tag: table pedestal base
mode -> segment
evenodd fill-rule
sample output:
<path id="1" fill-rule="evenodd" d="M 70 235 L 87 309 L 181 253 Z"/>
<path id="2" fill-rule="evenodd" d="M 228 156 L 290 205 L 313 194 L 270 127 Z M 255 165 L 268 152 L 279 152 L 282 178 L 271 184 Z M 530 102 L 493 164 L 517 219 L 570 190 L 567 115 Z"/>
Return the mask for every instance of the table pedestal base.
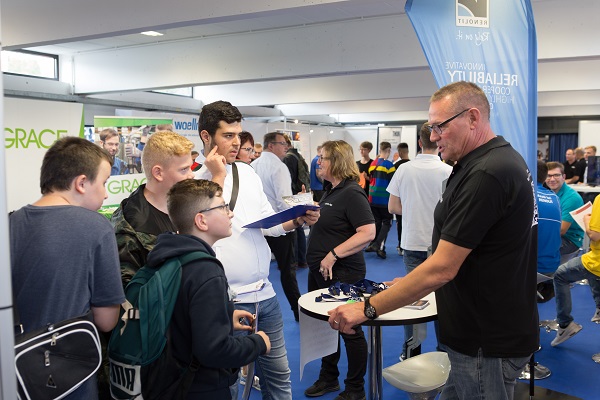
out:
<path id="1" fill-rule="evenodd" d="M 369 371 L 369 400 L 380 400 L 382 397 L 382 377 L 381 373 L 383 360 L 382 361 L 381 330 L 381 326 L 369 326 L 369 331 L 371 347 L 368 361 Z"/>

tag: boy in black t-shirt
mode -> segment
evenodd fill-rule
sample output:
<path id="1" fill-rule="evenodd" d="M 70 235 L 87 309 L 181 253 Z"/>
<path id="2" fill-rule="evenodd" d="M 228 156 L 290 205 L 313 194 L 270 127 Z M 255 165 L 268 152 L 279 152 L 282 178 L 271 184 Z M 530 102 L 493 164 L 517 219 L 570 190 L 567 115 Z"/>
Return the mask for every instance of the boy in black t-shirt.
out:
<path id="1" fill-rule="evenodd" d="M 364 190 L 367 196 L 369 196 L 369 183 L 370 179 L 369 174 L 369 168 L 373 160 L 370 157 L 370 152 L 373 147 L 372 142 L 365 141 L 360 144 L 359 150 L 361 155 L 361 160 L 356 161 L 359 171 L 360 177 L 360 181 L 359 183 Z"/>
<path id="2" fill-rule="evenodd" d="M 146 176 L 146 183 L 141 185 L 127 198 L 123 200 L 111 219 L 117 238 L 123 285 L 125 287 L 136 271 L 145 265 L 147 254 L 153 248 L 158 234 L 175 230 L 167 213 L 167 193 L 176 182 L 193 177 L 192 162 L 190 152 L 194 145 L 189 139 L 171 131 L 159 131 L 150 136 L 144 148 L 142 155 L 142 161 L 144 172 Z"/>

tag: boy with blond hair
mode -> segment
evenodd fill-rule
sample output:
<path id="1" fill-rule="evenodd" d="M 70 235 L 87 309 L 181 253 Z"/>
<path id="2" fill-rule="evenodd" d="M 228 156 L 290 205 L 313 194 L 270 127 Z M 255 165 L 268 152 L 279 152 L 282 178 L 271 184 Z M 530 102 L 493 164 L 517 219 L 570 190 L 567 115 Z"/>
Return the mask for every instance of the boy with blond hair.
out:
<path id="1" fill-rule="evenodd" d="M 167 193 L 175 183 L 192 177 L 190 152 L 194 145 L 191 141 L 180 135 L 171 131 L 158 131 L 149 137 L 142 154 L 142 164 L 144 173 L 146 177 L 146 183 L 141 185 L 127 198 L 123 200 L 111 219 L 114 227 L 117 239 L 123 284 L 127 284 L 136 271 L 146 263 L 147 254 L 155 245 L 157 236 L 162 233 L 176 230 L 169 218 L 167 211 Z"/>

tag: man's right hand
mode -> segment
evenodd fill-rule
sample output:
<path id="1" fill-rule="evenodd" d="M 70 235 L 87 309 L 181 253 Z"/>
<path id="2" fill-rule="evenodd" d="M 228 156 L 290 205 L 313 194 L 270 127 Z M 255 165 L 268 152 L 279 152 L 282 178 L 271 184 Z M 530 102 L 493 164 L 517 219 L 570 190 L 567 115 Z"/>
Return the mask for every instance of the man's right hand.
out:
<path id="1" fill-rule="evenodd" d="M 222 155 L 217 152 L 218 147 L 214 146 L 213 148 L 206 157 L 204 163 L 210 172 L 212 176 L 212 180 L 217 183 L 223 187 L 224 181 L 227 173 L 226 168 L 226 158 Z"/>
<path id="2" fill-rule="evenodd" d="M 269 354 L 271 348 L 271 344 L 269 338 L 266 333 L 265 333 L 262 331 L 258 331 L 257 334 L 260 335 L 263 339 L 266 345 L 267 349 L 265 354 Z"/>

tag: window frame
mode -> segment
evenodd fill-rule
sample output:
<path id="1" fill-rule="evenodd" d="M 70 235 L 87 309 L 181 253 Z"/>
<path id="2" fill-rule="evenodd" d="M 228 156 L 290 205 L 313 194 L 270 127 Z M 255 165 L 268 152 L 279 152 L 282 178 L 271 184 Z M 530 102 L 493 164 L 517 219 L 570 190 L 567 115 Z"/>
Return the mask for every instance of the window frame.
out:
<path id="1" fill-rule="evenodd" d="M 20 50 L 1 50 L 15 53 L 21 53 L 36 56 L 53 59 L 54 63 L 54 78 L 36 75 L 22 73 L 2 71 L 4 74 L 16 76 L 30 77 L 35 78 L 48 80 L 59 81 L 59 56 L 54 54 L 44 53 L 35 51 L 27 50 Z"/>

